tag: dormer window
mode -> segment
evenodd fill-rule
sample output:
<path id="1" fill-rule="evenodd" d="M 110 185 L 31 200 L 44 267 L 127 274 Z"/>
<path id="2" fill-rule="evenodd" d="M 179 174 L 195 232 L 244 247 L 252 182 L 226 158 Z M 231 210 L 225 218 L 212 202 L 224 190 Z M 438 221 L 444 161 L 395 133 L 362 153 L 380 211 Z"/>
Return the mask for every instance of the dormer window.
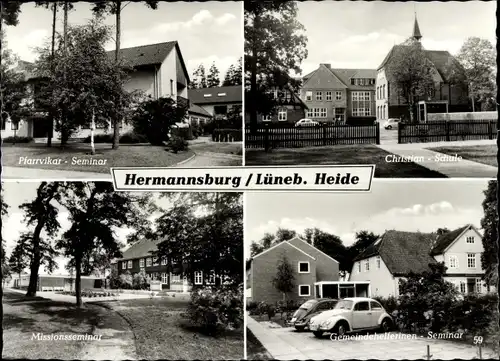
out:
<path id="1" fill-rule="evenodd" d="M 204 94 L 204 96 L 205 98 L 212 97 L 212 94 Z"/>
<path id="2" fill-rule="evenodd" d="M 226 96 L 226 93 L 219 93 L 216 95 L 221 96 Z"/>
<path id="3" fill-rule="evenodd" d="M 351 81 L 351 85 L 355 85 L 355 80 L 357 80 L 352 78 L 350 79 Z"/>

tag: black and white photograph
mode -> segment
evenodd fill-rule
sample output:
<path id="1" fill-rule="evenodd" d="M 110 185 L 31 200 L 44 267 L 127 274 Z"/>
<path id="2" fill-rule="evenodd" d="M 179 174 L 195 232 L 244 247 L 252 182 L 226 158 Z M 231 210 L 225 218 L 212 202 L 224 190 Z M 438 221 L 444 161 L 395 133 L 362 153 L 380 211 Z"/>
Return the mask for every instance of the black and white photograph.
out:
<path id="1" fill-rule="evenodd" d="M 245 293 L 248 359 L 308 360 L 375 359 L 497 359 L 499 355 L 498 301 L 497 182 L 488 180 L 400 181 L 378 180 L 370 193 L 359 194 L 267 192 L 246 194 L 244 231 L 246 279 Z"/>
<path id="2" fill-rule="evenodd" d="M 2 2 L 2 56 L 1 65 L 2 87 L 2 126 L 1 130 L 4 178 L 17 179 L 110 179 L 110 167 L 187 167 L 242 166 L 242 107 L 243 1 L 219 2 L 107 1 L 85 2 L 17 2 Z"/>
<path id="3" fill-rule="evenodd" d="M 386 178 L 495 178 L 497 173 L 496 148 L 497 129 L 496 48 L 496 1 L 437 2 L 328 1 L 270 2 L 246 1 L 244 14 L 245 46 L 245 165 L 267 165 L 376 164 L 375 177 Z"/>
<path id="4" fill-rule="evenodd" d="M 244 358 L 243 297 L 243 193 L 137 193 L 115 192 L 110 182 L 6 182 L 2 183 L 2 219 L 3 359 L 114 360 L 210 360 L 221 359 L 238 360 Z"/>

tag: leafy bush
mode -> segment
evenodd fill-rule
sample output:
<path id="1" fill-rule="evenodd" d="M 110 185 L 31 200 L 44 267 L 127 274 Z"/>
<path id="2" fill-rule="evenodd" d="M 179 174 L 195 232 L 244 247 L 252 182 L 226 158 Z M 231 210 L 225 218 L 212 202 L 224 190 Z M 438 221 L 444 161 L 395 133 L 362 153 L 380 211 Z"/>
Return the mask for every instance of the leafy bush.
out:
<path id="1" fill-rule="evenodd" d="M 191 127 L 172 127 L 171 132 L 172 137 L 179 137 L 186 140 L 192 140 L 195 138 L 193 134 L 192 129 Z"/>
<path id="2" fill-rule="evenodd" d="M 197 138 L 203 135 L 203 127 L 200 125 L 196 123 L 191 126 L 193 138 Z"/>
<path id="3" fill-rule="evenodd" d="M 135 289 L 140 290 L 145 289 L 149 289 L 150 284 L 150 280 L 148 276 L 146 274 L 144 270 L 141 270 L 140 272 L 133 275 L 133 279 L 132 281 L 134 290 Z"/>
<path id="4" fill-rule="evenodd" d="M 390 296 L 386 298 L 382 297 L 374 297 L 372 298 L 376 300 L 383 306 L 387 313 L 392 314 L 398 307 L 398 300 L 395 296 Z"/>
<path id="5" fill-rule="evenodd" d="M 2 142 L 5 143 L 30 143 L 34 141 L 35 140 L 31 137 L 18 137 L 8 136 L 10 137 L 2 138 Z"/>
<path id="6" fill-rule="evenodd" d="M 132 116 L 132 123 L 135 133 L 143 135 L 148 139 L 151 144 L 156 145 L 162 145 L 164 142 L 169 140 L 169 132 L 176 123 L 182 123 L 186 117 L 187 109 L 185 106 L 178 106 L 173 99 L 164 97 L 156 100 L 151 99 L 141 103 Z"/>
<path id="7" fill-rule="evenodd" d="M 258 303 L 254 301 L 249 301 L 251 302 L 247 302 L 246 306 L 246 310 L 250 312 L 255 311 L 253 310 L 257 310 L 258 304 Z"/>
<path id="8" fill-rule="evenodd" d="M 209 334 L 213 335 L 222 330 L 234 328 L 239 328 L 243 322 L 243 298 L 242 285 L 237 290 L 230 288 L 225 288 L 215 289 L 211 287 L 207 287 L 194 289 L 191 293 L 191 297 L 188 309 L 188 313 L 189 317 L 193 323 L 200 326 Z"/>
<path id="9" fill-rule="evenodd" d="M 133 144 L 144 143 L 148 143 L 148 141 L 147 137 L 141 134 L 137 134 L 133 132 L 128 132 L 121 135 L 120 139 L 120 143 L 123 144 Z"/>
<path id="10" fill-rule="evenodd" d="M 127 271 L 119 276 L 120 286 L 121 288 L 130 289 L 133 287 L 133 278 L 129 271 Z"/>
<path id="11" fill-rule="evenodd" d="M 180 137 L 174 136 L 173 136 L 171 140 L 169 141 L 168 146 L 172 151 L 172 152 L 176 153 L 180 151 L 184 151 L 187 150 L 188 146 L 188 144 L 186 140 Z"/>
<path id="12" fill-rule="evenodd" d="M 242 141 L 242 130 L 240 129 L 214 129 L 212 133 L 212 140 L 214 141 L 221 142 Z"/>
<path id="13" fill-rule="evenodd" d="M 446 326 L 451 331 L 455 331 L 459 329 L 466 330 L 471 334 L 485 336 L 492 319 L 498 318 L 497 306 L 498 300 L 498 295 L 493 294 L 483 295 L 471 294 L 469 295 L 465 295 L 463 299 L 457 300 L 451 308 L 449 321 Z"/>

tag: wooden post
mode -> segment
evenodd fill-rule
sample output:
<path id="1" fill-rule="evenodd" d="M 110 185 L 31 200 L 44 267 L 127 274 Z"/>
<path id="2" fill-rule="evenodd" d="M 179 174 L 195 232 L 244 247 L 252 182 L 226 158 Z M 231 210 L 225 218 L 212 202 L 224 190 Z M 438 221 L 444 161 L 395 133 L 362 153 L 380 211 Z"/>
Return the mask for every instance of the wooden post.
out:
<path id="1" fill-rule="evenodd" d="M 430 353 L 430 347 L 431 346 L 427 345 L 427 352 L 425 356 L 427 360 L 431 360 L 431 359 L 433 355 L 431 354 Z"/>
<path id="2" fill-rule="evenodd" d="M 491 119 L 488 123 L 488 136 L 489 138 L 487 139 L 492 140 L 493 138 L 493 131 L 492 127 L 492 123 Z"/>
<path id="3" fill-rule="evenodd" d="M 324 146 L 328 145 L 326 143 L 327 138 L 326 140 L 327 134 L 326 130 L 327 125 L 325 124 L 321 125 L 323 126 L 323 146 Z"/>
<path id="4" fill-rule="evenodd" d="M 398 144 L 401 144 L 402 142 L 402 130 L 405 125 L 403 124 L 405 123 L 400 122 L 398 125 Z"/>
<path id="5" fill-rule="evenodd" d="M 376 144 L 379 145 L 380 145 L 380 123 L 376 121 L 375 123 L 376 127 Z M 400 131 L 398 126 L 398 128 L 398 140 L 399 138 Z M 398 141 L 399 143 L 399 140 Z"/>
<path id="6" fill-rule="evenodd" d="M 450 141 L 450 122 L 448 121 L 446 121 L 446 141 Z"/>
<path id="7" fill-rule="evenodd" d="M 482 358 L 482 343 L 480 343 L 478 345 L 479 357 L 480 361 Z"/>
<path id="8" fill-rule="evenodd" d="M 269 128 L 267 124 L 266 123 L 264 130 L 264 146 L 266 153 L 269 149 Z"/>

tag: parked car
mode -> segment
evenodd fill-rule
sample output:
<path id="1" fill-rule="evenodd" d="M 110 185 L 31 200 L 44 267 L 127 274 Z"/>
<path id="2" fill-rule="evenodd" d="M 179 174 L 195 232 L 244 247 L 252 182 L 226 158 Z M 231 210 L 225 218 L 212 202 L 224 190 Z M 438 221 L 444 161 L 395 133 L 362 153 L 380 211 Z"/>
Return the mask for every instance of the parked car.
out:
<path id="1" fill-rule="evenodd" d="M 302 331 L 309 327 L 309 322 L 311 318 L 325 311 L 333 309 L 337 302 L 336 299 L 323 298 L 325 299 L 315 299 L 309 300 L 302 304 L 295 312 L 288 324 L 294 326 L 297 331 Z"/>
<path id="2" fill-rule="evenodd" d="M 316 337 L 320 337 L 326 332 L 335 334 L 341 336 L 349 332 L 353 332 L 369 330 L 380 329 L 385 332 L 389 331 L 393 326 L 393 322 L 392 318 L 378 301 L 370 298 L 359 297 L 353 298 L 345 298 L 339 301 L 332 310 L 323 312 L 312 318 L 309 323 L 309 328 Z"/>
<path id="3" fill-rule="evenodd" d="M 295 127 L 306 127 L 319 126 L 320 124 L 320 123 L 311 119 L 304 118 L 302 119 L 301 119 L 295 123 Z"/>
<path id="4" fill-rule="evenodd" d="M 388 130 L 395 129 L 397 129 L 399 124 L 401 120 L 396 118 L 389 118 L 384 124 L 384 128 Z"/>

